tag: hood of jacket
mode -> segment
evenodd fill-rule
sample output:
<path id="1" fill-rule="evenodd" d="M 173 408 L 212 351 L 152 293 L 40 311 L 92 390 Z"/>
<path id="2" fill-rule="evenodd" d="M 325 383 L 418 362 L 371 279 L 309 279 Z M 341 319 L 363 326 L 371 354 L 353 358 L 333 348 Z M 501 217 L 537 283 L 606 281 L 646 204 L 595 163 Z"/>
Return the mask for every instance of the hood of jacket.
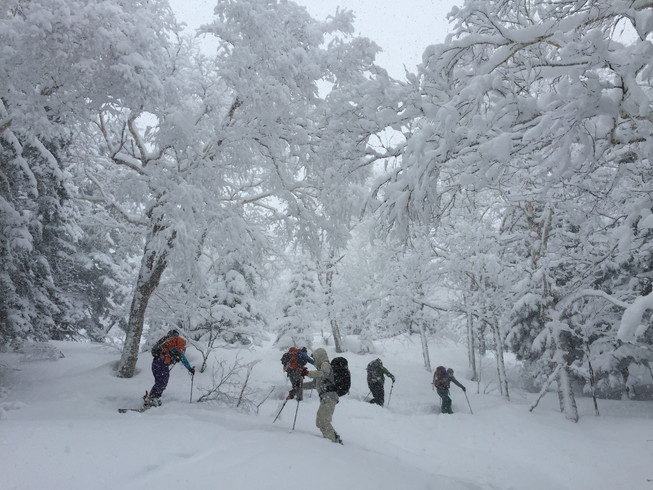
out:
<path id="1" fill-rule="evenodd" d="M 315 362 L 315 366 L 318 370 L 324 362 L 328 362 L 328 356 L 324 348 L 318 348 L 313 352 L 312 356 Z"/>

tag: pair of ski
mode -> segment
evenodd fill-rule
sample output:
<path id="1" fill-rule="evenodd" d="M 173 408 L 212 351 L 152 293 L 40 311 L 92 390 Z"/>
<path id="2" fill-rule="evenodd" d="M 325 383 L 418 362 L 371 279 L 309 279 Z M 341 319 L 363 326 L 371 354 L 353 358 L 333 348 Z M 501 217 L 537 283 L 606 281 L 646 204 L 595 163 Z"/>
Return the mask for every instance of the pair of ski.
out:
<path id="1" fill-rule="evenodd" d="M 119 408 L 118 411 L 119 413 L 136 412 L 141 413 L 153 407 L 151 405 L 147 405 L 145 404 L 148 398 L 148 393 L 146 390 L 144 398 L 143 396 L 144 404 L 142 407 L 138 408 Z M 160 402 L 159 400 L 159 404 L 160 406 Z"/>
<path id="2" fill-rule="evenodd" d="M 142 407 L 140 408 L 119 408 L 118 411 L 120 413 L 126 413 L 131 411 L 132 412 L 137 412 L 141 413 L 149 409 L 151 407 Z"/>

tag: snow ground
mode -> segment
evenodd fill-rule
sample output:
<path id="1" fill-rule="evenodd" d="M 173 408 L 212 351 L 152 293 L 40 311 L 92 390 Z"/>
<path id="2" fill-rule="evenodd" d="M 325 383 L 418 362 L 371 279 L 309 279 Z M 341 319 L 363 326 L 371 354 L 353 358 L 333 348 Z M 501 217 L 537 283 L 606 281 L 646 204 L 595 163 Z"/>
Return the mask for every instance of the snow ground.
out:
<path id="1" fill-rule="evenodd" d="M 323 439 L 313 423 L 319 400 L 309 393 L 299 407 L 295 431 L 291 430 L 297 402 L 290 401 L 275 424 L 271 423 L 288 388 L 280 366 L 280 352 L 268 345 L 243 351 L 216 351 L 220 359 L 260 360 L 252 372 L 252 384 L 261 388 L 261 400 L 274 384 L 277 388 L 256 415 L 204 403 L 190 403 L 190 379 L 180 367 L 173 370 L 163 406 L 144 413 L 117 414 L 117 407 L 138 406 L 143 392 L 152 385 L 149 353 L 142 353 L 136 377 L 127 380 L 114 377 L 119 352 L 109 347 L 95 344 L 52 342 L 66 357 L 56 360 L 23 359 L 19 354 L 0 354 L 0 460 L 4 468 L 2 488 L 15 490 L 188 489 L 280 490 L 288 488 L 379 490 L 423 489 L 456 490 L 500 489 L 511 490 L 653 490 L 651 455 L 653 447 L 653 404 L 640 401 L 600 401 L 601 416 L 596 418 L 590 398 L 578 400 L 582 419 L 575 425 L 559 414 L 555 394 L 548 394 L 533 413 L 527 411 L 535 396 L 513 388 L 511 403 L 503 400 L 494 392 L 477 395 L 477 386 L 465 378 L 465 350 L 453 344 L 430 346 L 433 363 L 454 367 L 459 380 L 467 386 L 472 415 L 461 390 L 452 385 L 455 415 L 439 415 L 437 397 L 430 386 L 431 374 L 423 368 L 419 341 L 402 338 L 376 344 L 376 355 L 346 354 L 352 371 L 352 390 L 336 408 L 333 424 L 344 440 L 344 447 Z M 363 402 L 368 392 L 365 380 L 365 365 L 378 355 L 397 378 L 388 407 L 383 408 Z M 211 384 L 209 372 L 195 375 L 193 398 L 199 397 L 201 386 Z M 199 355 L 191 350 L 187 354 L 192 364 L 199 365 Z M 492 385 L 481 383 L 480 392 L 487 392 Z M 390 389 L 389 380 L 386 384 L 386 403 Z M 486 361 L 487 376 L 493 369 Z"/>

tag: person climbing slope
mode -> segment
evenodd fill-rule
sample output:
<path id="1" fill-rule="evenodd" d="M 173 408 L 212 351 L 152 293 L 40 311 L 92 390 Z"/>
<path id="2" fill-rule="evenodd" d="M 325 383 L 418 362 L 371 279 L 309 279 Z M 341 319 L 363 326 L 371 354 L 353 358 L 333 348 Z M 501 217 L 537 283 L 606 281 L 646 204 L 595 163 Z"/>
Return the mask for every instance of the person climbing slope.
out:
<path id="1" fill-rule="evenodd" d="M 367 382 L 373 398 L 368 403 L 378 404 L 380 406 L 384 406 L 384 386 L 385 376 L 389 377 L 394 384 L 395 380 L 395 376 L 385 368 L 381 360 L 378 358 L 369 363 L 367 366 Z"/>
<path id="2" fill-rule="evenodd" d="M 305 366 L 308 363 L 314 364 L 314 360 L 308 355 L 306 347 L 299 348 L 292 346 L 281 358 L 282 366 L 290 381 L 292 387 L 286 399 L 296 399 L 301 402 L 303 398 L 303 380 L 308 371 Z"/>
<path id="3" fill-rule="evenodd" d="M 316 425 L 320 430 L 323 436 L 334 442 L 342 444 L 342 439 L 332 426 L 332 420 L 335 408 L 339 401 L 336 385 L 334 379 L 334 374 L 326 352 L 324 348 L 319 348 L 314 351 L 312 355 L 316 369 L 307 373 L 307 375 L 314 380 L 305 384 L 303 388 L 316 388 L 320 399 L 320 404 L 316 416 Z"/>
<path id="4" fill-rule="evenodd" d="M 171 369 L 176 363 L 181 362 L 191 375 L 195 375 L 195 368 L 191 366 L 185 355 L 185 351 L 186 341 L 180 335 L 178 330 L 172 328 L 165 336 L 158 340 L 151 350 L 153 356 L 152 367 L 152 371 L 155 381 L 150 391 L 145 393 L 143 407 L 148 408 L 161 405 L 161 395 L 166 388 L 168 383 Z"/>
<path id="5" fill-rule="evenodd" d="M 454 371 L 450 368 L 448 369 L 443 366 L 438 366 L 435 370 L 432 383 L 441 399 L 441 413 L 449 414 L 453 414 L 452 407 L 452 400 L 450 396 L 450 384 L 452 382 L 461 388 L 466 393 L 466 389 L 454 376 Z"/>

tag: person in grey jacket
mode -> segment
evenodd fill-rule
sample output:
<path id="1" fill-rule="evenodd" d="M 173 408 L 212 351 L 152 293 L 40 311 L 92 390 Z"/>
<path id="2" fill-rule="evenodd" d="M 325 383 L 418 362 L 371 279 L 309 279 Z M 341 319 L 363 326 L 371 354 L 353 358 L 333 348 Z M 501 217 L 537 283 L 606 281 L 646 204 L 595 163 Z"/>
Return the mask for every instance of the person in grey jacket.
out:
<path id="1" fill-rule="evenodd" d="M 320 399 L 320 403 L 316 417 L 316 425 L 320 430 L 323 436 L 334 442 L 342 444 L 342 440 L 331 424 L 336 405 L 340 400 L 334 389 L 332 369 L 326 351 L 322 348 L 318 348 L 313 352 L 312 356 L 316 370 L 308 371 L 307 376 L 314 380 L 305 384 L 303 388 L 316 388 Z"/>

